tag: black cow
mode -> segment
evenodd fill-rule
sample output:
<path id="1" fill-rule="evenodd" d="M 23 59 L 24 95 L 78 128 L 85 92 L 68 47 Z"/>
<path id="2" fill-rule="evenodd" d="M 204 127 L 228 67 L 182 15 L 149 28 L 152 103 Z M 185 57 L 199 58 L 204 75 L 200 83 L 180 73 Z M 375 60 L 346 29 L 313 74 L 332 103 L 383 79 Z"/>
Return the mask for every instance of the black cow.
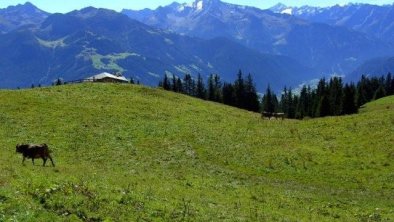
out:
<path id="1" fill-rule="evenodd" d="M 22 164 L 24 164 L 25 159 L 28 158 L 32 159 L 33 166 L 34 164 L 34 159 L 38 158 L 42 158 L 43 160 L 43 165 L 44 167 L 48 158 L 49 158 L 51 162 L 53 167 L 55 167 L 54 163 L 50 154 L 50 151 L 47 145 L 48 144 L 20 144 L 16 145 L 16 152 L 20 153 L 23 155 L 23 159 Z"/>
<path id="2" fill-rule="evenodd" d="M 283 120 L 285 116 L 285 113 L 275 113 L 273 114 L 276 119 L 282 118 L 281 119 Z"/>
<path id="3" fill-rule="evenodd" d="M 262 117 L 263 118 L 267 117 L 269 120 L 272 116 L 273 118 L 273 113 L 269 112 L 264 112 L 266 111 L 262 112 L 261 118 Z"/>
<path id="4" fill-rule="evenodd" d="M 266 118 L 271 119 L 273 116 L 276 120 L 277 119 L 281 118 L 283 120 L 285 116 L 285 113 L 281 113 L 269 112 L 264 112 L 266 111 L 262 112 L 261 116 L 262 118 Z"/>

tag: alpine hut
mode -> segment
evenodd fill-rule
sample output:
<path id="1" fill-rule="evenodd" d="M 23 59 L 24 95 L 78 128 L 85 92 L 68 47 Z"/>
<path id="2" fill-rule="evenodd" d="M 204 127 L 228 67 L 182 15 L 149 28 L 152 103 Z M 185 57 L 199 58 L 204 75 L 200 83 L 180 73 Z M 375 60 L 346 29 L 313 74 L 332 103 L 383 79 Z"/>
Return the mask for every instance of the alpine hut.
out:
<path id="1" fill-rule="evenodd" d="M 127 79 L 122 75 L 116 74 L 116 75 L 105 72 L 86 78 L 85 81 L 86 82 L 99 82 L 116 83 L 127 83 L 130 81 Z"/>

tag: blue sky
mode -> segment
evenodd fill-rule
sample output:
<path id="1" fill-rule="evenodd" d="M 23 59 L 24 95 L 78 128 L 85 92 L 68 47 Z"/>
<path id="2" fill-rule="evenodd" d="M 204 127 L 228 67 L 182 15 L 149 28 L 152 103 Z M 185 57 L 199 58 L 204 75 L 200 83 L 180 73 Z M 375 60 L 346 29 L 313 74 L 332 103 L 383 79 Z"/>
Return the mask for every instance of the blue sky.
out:
<path id="1" fill-rule="evenodd" d="M 67 12 L 89 6 L 108 8 L 119 11 L 124 8 L 129 9 L 155 8 L 161 5 L 167 5 L 176 0 L 70 0 L 65 1 L 57 0 L 31 0 L 29 1 L 42 9 L 49 12 Z M 242 5 L 249 5 L 264 9 L 273 6 L 279 1 L 290 6 L 310 5 L 317 6 L 331 6 L 331 5 L 348 3 L 349 0 L 279 0 L 221 0 L 227 2 Z M 383 4 L 393 4 L 393 0 L 350 0 L 352 2 L 356 2 L 382 5 Z M 0 0 L 0 8 L 4 8 L 11 5 L 23 4 L 27 0 Z M 191 2 L 194 0 L 177 0 L 179 2 Z"/>

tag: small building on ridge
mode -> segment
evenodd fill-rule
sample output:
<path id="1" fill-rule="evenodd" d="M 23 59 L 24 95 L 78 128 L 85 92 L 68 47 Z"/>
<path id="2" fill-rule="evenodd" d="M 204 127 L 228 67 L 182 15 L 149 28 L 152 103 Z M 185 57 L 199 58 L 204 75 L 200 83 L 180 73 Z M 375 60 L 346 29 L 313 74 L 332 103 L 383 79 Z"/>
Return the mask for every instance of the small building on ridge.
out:
<path id="1" fill-rule="evenodd" d="M 130 81 L 122 75 L 116 75 L 105 72 L 101 73 L 84 79 L 84 82 L 99 82 L 116 83 L 127 83 Z"/>

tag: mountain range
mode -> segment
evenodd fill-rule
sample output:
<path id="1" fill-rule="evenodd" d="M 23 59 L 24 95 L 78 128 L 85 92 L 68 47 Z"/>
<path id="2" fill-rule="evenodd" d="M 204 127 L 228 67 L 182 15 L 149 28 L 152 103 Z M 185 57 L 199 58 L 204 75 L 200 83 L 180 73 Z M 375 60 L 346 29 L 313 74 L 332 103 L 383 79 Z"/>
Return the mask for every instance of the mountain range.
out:
<path id="1" fill-rule="evenodd" d="M 219 73 L 224 80 L 232 80 L 240 68 L 246 73 L 253 73 L 259 88 L 265 87 L 271 80 L 273 86 L 278 88 L 283 84 L 289 84 L 311 78 L 313 74 L 310 69 L 301 65 L 291 58 L 283 56 L 263 54 L 226 39 L 220 38 L 205 40 L 181 35 L 148 26 L 114 11 L 90 7 L 78 11 L 74 11 L 66 14 L 52 14 L 39 25 L 35 26 L 25 26 L 0 36 L 0 65 L 1 87 L 25 87 L 34 84 L 48 84 L 55 79 L 61 77 L 67 81 L 83 78 L 101 71 L 121 72 L 127 76 L 134 78 L 145 84 L 156 85 L 165 73 L 182 77 L 184 73 L 201 74 Z"/>
<path id="2" fill-rule="evenodd" d="M 90 7 L 63 14 L 50 14 L 39 9 L 30 3 L 0 9 L 0 79 L 0 87 L 26 87 L 32 84 L 49 84 L 55 79 L 60 77 L 69 80 L 81 79 L 102 71 L 120 72 L 147 85 L 156 85 L 164 74 L 182 76 L 186 73 L 207 76 L 212 73 L 219 73 L 224 81 L 232 81 L 239 69 L 254 76 L 258 88 L 261 92 L 269 83 L 276 91 L 285 86 L 296 86 L 305 81 L 333 74 L 357 76 L 361 67 L 377 58 L 389 58 L 393 56 L 393 44 L 389 36 L 391 26 L 381 30 L 380 34 L 367 27 L 379 26 L 372 22 L 362 28 L 361 16 L 357 17 L 355 12 L 344 7 L 334 10 L 335 6 L 328 8 L 293 8 L 282 5 L 278 5 L 268 10 L 230 4 L 215 0 L 199 0 L 188 4 L 174 3 L 154 10 L 146 9 L 137 11 L 124 9 L 121 13 L 110 10 Z M 390 14 L 390 6 L 371 6 L 387 10 L 385 15 L 372 13 L 368 21 L 379 21 L 383 27 L 394 15 Z M 356 5 L 359 10 L 364 11 L 369 5 Z M 344 23 L 334 19 L 341 17 L 350 18 Z M 333 9 L 330 13 L 322 11 Z"/>
<path id="3" fill-rule="evenodd" d="M 155 10 L 142 10 L 138 11 L 126 10 L 121 11 L 130 17 L 155 27 L 170 30 L 174 32 L 208 39 L 216 37 L 225 37 L 260 52 L 288 56 L 293 58 L 304 65 L 315 69 L 320 74 L 348 73 L 368 59 L 376 56 L 389 55 L 393 50 L 393 46 L 379 38 L 346 27 L 311 21 L 299 17 L 281 13 L 276 13 L 270 10 L 262 10 L 257 8 L 230 4 L 216 0 L 197 0 L 191 4 L 184 4 L 174 3 L 164 7 L 160 7 Z"/>
<path id="4" fill-rule="evenodd" d="M 288 14 L 301 18 L 310 22 L 323 23 L 335 26 L 342 26 L 357 31 L 368 34 L 369 36 L 381 39 L 381 40 L 393 43 L 394 41 L 394 22 L 393 18 L 394 14 L 394 5 L 385 5 L 381 6 L 368 4 L 356 4 L 352 3 L 344 5 L 335 5 L 331 7 L 325 7 L 327 8 L 305 6 L 299 7 L 289 7 L 280 3 L 269 9 L 275 13 Z"/>

